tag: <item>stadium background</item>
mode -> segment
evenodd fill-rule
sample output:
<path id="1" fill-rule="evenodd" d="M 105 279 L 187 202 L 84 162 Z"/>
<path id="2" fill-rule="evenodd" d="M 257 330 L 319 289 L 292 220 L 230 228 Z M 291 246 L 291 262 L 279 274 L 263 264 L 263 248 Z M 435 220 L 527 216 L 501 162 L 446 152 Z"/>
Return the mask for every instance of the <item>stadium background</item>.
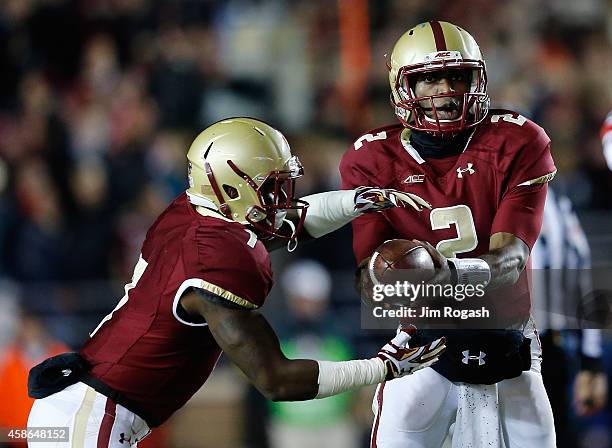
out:
<path id="1" fill-rule="evenodd" d="M 452 21 L 468 30 L 480 44 L 486 58 L 492 104 L 514 109 L 542 124 L 550 136 L 559 173 L 553 184 L 572 198 L 589 238 L 595 266 L 612 266 L 612 177 L 602 153 L 599 130 L 611 104 L 611 64 L 612 14 L 609 0 L 473 0 L 469 1 L 263 0 L 2 0 L 0 10 L 0 427 L 23 426 L 28 405 L 23 380 L 29 367 L 51 353 L 78 347 L 98 321 L 113 308 L 130 276 L 147 228 L 168 202 L 185 188 L 185 152 L 196 133 L 219 118 L 240 115 L 262 118 L 282 130 L 307 169 L 298 186 L 302 195 L 339 187 L 338 162 L 344 150 L 366 130 L 395 120 L 389 103 L 385 55 L 402 32 L 414 24 L 433 18 Z M 288 436 L 297 448 L 299 440 L 318 434 L 324 440 L 347 436 L 367 443 L 371 389 L 313 409 L 270 408 L 231 365 L 222 362 L 210 381 L 191 403 L 141 446 L 148 447 L 266 447 Z M 273 255 L 277 285 L 265 308 L 288 352 L 335 356 L 370 356 L 387 335 L 360 330 L 359 301 L 352 288 L 353 263 L 350 228 L 303 246 L 291 256 L 281 250 Z M 581 446 L 612 447 L 612 418 L 609 410 L 587 419 L 571 418 Z M 611 365 L 610 337 L 605 338 L 605 363 Z M 308 259 L 314 262 L 291 267 L 294 262 Z"/>

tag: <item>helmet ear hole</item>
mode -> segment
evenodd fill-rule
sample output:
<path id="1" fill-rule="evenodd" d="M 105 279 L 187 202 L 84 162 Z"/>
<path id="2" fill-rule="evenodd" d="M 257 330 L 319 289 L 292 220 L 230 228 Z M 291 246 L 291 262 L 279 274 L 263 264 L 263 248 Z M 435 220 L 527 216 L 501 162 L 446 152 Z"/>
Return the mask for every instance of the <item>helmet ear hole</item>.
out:
<path id="1" fill-rule="evenodd" d="M 229 185 L 225 184 L 224 183 L 223 188 L 224 190 L 230 199 L 236 199 L 240 196 L 237 189 Z"/>

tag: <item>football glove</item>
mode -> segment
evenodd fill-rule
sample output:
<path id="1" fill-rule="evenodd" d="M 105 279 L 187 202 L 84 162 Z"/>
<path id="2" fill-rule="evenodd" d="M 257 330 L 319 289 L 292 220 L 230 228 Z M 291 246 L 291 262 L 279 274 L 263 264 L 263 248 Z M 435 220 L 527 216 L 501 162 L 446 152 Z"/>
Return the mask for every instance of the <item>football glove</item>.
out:
<path id="1" fill-rule="evenodd" d="M 430 366 L 438 361 L 438 357 L 446 349 L 444 336 L 424 346 L 410 348 L 407 344 L 411 337 L 410 334 L 414 334 L 415 329 L 412 327 L 407 329 L 401 329 L 398 333 L 391 341 L 381 348 L 377 355 L 385 363 L 386 369 L 386 380 L 390 380 L 414 373 L 419 370 Z"/>
<path id="2" fill-rule="evenodd" d="M 388 189 L 373 187 L 360 187 L 356 189 L 354 202 L 356 212 L 364 213 L 375 212 L 394 207 L 411 207 L 420 212 L 424 208 L 431 209 L 431 205 L 419 196 L 412 193 L 408 193 L 393 189 Z"/>

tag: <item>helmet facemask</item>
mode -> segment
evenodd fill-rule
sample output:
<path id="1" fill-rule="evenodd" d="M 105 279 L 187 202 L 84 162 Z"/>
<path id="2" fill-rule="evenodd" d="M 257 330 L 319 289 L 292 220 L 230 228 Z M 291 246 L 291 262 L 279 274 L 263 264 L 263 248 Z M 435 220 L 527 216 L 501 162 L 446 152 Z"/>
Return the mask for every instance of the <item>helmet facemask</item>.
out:
<path id="1" fill-rule="evenodd" d="M 481 122 L 487 114 L 490 102 L 486 89 L 487 82 L 484 61 L 476 60 L 462 59 L 460 54 L 452 55 L 456 52 L 447 52 L 451 58 L 433 59 L 426 62 L 401 67 L 395 78 L 394 92 L 391 96 L 391 100 L 398 118 L 404 126 L 415 130 L 429 132 L 438 135 L 456 134 Z M 468 92 L 462 93 L 451 92 L 442 94 L 417 97 L 414 90 L 414 80 L 417 75 L 451 70 L 464 70 L 469 71 L 471 79 Z M 452 98 L 455 103 L 459 105 L 461 113 L 458 118 L 450 119 L 440 118 L 435 102 L 441 98 Z M 428 117 L 425 109 L 429 109 L 432 117 Z"/>
<path id="2" fill-rule="evenodd" d="M 232 170 L 247 183 L 254 195 L 256 203 L 252 205 L 246 210 L 245 219 L 253 228 L 260 238 L 267 239 L 273 237 L 294 240 L 301 229 L 306 215 L 307 203 L 294 197 L 296 179 L 303 175 L 303 167 L 296 156 L 292 156 L 288 161 L 285 170 L 274 170 L 263 176 L 257 176 L 254 180 L 229 159 L 227 163 Z M 231 205 L 226 202 L 209 166 L 205 168 L 208 178 L 220 204 L 219 210 L 228 218 L 232 219 Z M 283 233 L 281 229 L 289 210 L 296 210 L 300 219 L 296 225 L 292 225 L 291 234 Z M 228 192 L 228 185 L 223 185 L 226 194 L 231 196 Z"/>

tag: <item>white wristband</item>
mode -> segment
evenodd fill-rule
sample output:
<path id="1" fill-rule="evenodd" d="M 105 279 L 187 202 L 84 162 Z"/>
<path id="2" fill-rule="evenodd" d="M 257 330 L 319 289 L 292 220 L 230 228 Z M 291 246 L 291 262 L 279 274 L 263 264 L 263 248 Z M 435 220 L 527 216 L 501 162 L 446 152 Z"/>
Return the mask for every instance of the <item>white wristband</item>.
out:
<path id="1" fill-rule="evenodd" d="M 449 258 L 447 259 L 453 278 L 453 283 L 458 284 L 484 284 L 485 287 L 491 280 L 491 275 L 490 268 L 487 262 L 479 258 L 467 258 L 463 259 L 455 258 Z"/>
<path id="2" fill-rule="evenodd" d="M 385 380 L 386 374 L 386 367 L 383 361 L 379 358 L 370 358 L 372 359 L 336 362 L 324 361 L 317 361 L 319 366 L 319 374 L 318 378 L 319 388 L 316 398 L 324 398 L 344 392 L 357 387 L 376 384 Z"/>
<path id="3" fill-rule="evenodd" d="M 344 226 L 361 214 L 355 211 L 355 190 L 341 190 L 318 193 L 301 198 L 310 205 L 307 211 L 304 223 L 304 227 L 309 234 L 314 238 L 318 238 L 334 231 Z"/>

